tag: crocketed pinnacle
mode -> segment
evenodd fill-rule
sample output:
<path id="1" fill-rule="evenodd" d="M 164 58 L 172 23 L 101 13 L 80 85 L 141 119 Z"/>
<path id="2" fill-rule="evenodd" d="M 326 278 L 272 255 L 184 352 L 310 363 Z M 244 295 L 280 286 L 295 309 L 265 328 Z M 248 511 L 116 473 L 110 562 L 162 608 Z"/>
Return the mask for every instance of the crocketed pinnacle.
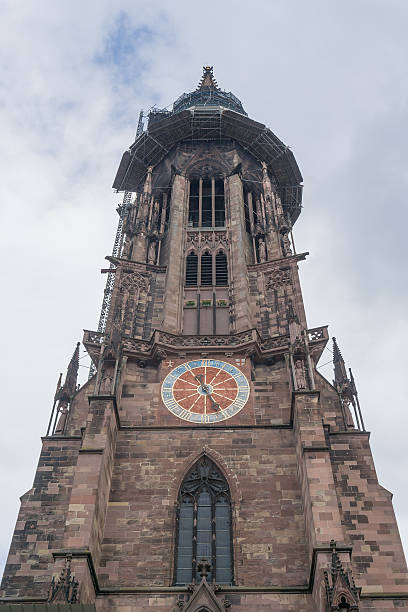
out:
<path id="1" fill-rule="evenodd" d="M 343 383 L 348 380 L 345 365 L 345 363 L 335 337 L 333 337 L 333 359 L 334 367 L 335 383 L 340 386 Z"/>
<path id="2" fill-rule="evenodd" d="M 68 366 L 65 381 L 63 385 L 58 392 L 58 399 L 64 401 L 70 401 L 76 390 L 77 384 L 77 380 L 79 365 L 79 352 L 80 342 L 78 342 Z"/>

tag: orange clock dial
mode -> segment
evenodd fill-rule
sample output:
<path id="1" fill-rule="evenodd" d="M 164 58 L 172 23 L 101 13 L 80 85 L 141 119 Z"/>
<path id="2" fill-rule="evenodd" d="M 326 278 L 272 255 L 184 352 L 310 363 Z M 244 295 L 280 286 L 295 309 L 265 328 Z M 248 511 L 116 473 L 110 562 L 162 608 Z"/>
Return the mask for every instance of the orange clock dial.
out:
<path id="1" fill-rule="evenodd" d="M 162 397 L 167 408 L 177 416 L 187 421 L 202 423 L 211 423 L 229 418 L 238 412 L 245 404 L 249 395 L 249 384 L 243 373 L 236 367 L 229 363 L 218 360 L 204 359 L 199 359 L 182 364 L 168 374 L 162 385 Z"/>

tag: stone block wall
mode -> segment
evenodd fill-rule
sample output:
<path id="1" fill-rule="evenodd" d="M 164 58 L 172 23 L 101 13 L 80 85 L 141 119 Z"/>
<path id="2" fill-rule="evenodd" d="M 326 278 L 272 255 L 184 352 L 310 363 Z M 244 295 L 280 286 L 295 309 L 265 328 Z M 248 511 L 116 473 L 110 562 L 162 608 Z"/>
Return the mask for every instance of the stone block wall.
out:
<path id="1" fill-rule="evenodd" d="M 363 591 L 378 592 L 393 592 L 404 591 L 408 584 L 405 561 L 392 504 L 392 495 L 378 483 L 369 443 L 369 433 L 344 433 L 330 436 L 330 451 L 336 488 L 343 527 L 353 548 L 353 566 L 355 570 L 355 577 L 359 584 L 363 586 Z"/>
<path id="2" fill-rule="evenodd" d="M 114 467 L 99 574 L 102 586 L 118 585 L 125 586 L 171 585 L 172 580 L 176 509 L 178 488 L 186 471 L 194 459 L 205 449 L 226 473 L 232 491 L 234 507 L 234 552 L 237 583 L 257 586 L 274 584 L 292 586 L 307 583 L 309 568 L 305 539 L 305 527 L 293 435 L 291 430 L 236 430 L 232 427 L 227 431 L 204 431 L 199 429 L 180 431 L 121 431 L 118 435 Z"/>
<path id="3" fill-rule="evenodd" d="M 63 546 L 65 524 L 81 439 L 76 440 L 48 439 L 44 440 L 33 485 L 31 489 L 21 497 L 21 505 L 1 587 L 8 597 L 43 596 L 49 585 L 54 566 L 52 551 L 57 550 Z"/>

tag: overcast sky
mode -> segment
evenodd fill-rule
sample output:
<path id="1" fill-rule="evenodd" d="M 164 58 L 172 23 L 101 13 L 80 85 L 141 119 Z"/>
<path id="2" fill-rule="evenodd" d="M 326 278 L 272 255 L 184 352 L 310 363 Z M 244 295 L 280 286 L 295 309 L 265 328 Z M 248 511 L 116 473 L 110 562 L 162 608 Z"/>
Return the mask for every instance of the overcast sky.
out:
<path id="1" fill-rule="evenodd" d="M 40 436 L 45 434 L 58 374 L 65 369 L 83 328 L 96 329 L 105 279 L 99 272 L 112 248 L 117 219 L 115 208 L 122 198 L 110 190 L 122 152 L 133 142 L 139 110 L 170 105 L 181 93 L 196 88 L 204 64 L 213 65 L 218 86 L 239 96 L 249 116 L 265 124 L 293 150 L 304 178 L 304 210 L 295 227 L 296 250 L 311 252 L 307 261 L 299 264 L 309 327 L 329 324 L 329 333 L 336 336 L 347 363 L 353 370 L 381 484 L 392 492 L 402 537 L 408 542 L 408 491 L 406 475 L 407 298 L 406 239 L 408 173 L 407 102 L 408 0 L 242 0 L 218 2 L 111 0 L 0 0 L 0 108 L 2 301 L 2 420 L 0 454 L 0 489 L 2 493 L 0 532 L 0 575 L 5 562 L 19 506 L 19 497 L 31 487 L 40 449 Z M 324 350 L 320 371 L 332 381 L 331 353 Z M 86 379 L 88 361 L 84 357 L 80 377 Z"/>

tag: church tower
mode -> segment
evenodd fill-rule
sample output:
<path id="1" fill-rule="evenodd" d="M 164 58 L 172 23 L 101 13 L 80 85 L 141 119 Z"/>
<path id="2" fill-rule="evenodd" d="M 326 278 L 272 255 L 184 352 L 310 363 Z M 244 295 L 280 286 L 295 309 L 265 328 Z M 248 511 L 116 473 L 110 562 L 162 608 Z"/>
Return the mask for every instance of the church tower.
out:
<path id="1" fill-rule="evenodd" d="M 377 479 L 354 380 L 334 339 L 334 382 L 326 381 L 315 367 L 329 339 L 327 326 L 308 329 L 297 268 L 308 254 L 295 251 L 292 229 L 301 211 L 302 178 L 293 154 L 268 127 L 249 118 L 238 98 L 218 87 L 211 67 L 206 67 L 196 91 L 180 95 L 170 110 L 151 110 L 146 128 L 141 115 L 135 141 L 123 155 L 112 187 L 124 194 L 113 253 L 108 259 L 107 281 L 98 331 L 85 331 L 83 343 L 92 360 L 91 377 L 80 389 L 77 384 L 79 345 L 74 352 L 64 381 L 59 380 L 33 486 L 23 497 L 3 581 L 0 604 L 23 610 L 50 610 L 123 611 L 286 611 L 324 612 L 337 610 L 380 611 L 408 608 L 408 575 L 390 495 Z"/>

